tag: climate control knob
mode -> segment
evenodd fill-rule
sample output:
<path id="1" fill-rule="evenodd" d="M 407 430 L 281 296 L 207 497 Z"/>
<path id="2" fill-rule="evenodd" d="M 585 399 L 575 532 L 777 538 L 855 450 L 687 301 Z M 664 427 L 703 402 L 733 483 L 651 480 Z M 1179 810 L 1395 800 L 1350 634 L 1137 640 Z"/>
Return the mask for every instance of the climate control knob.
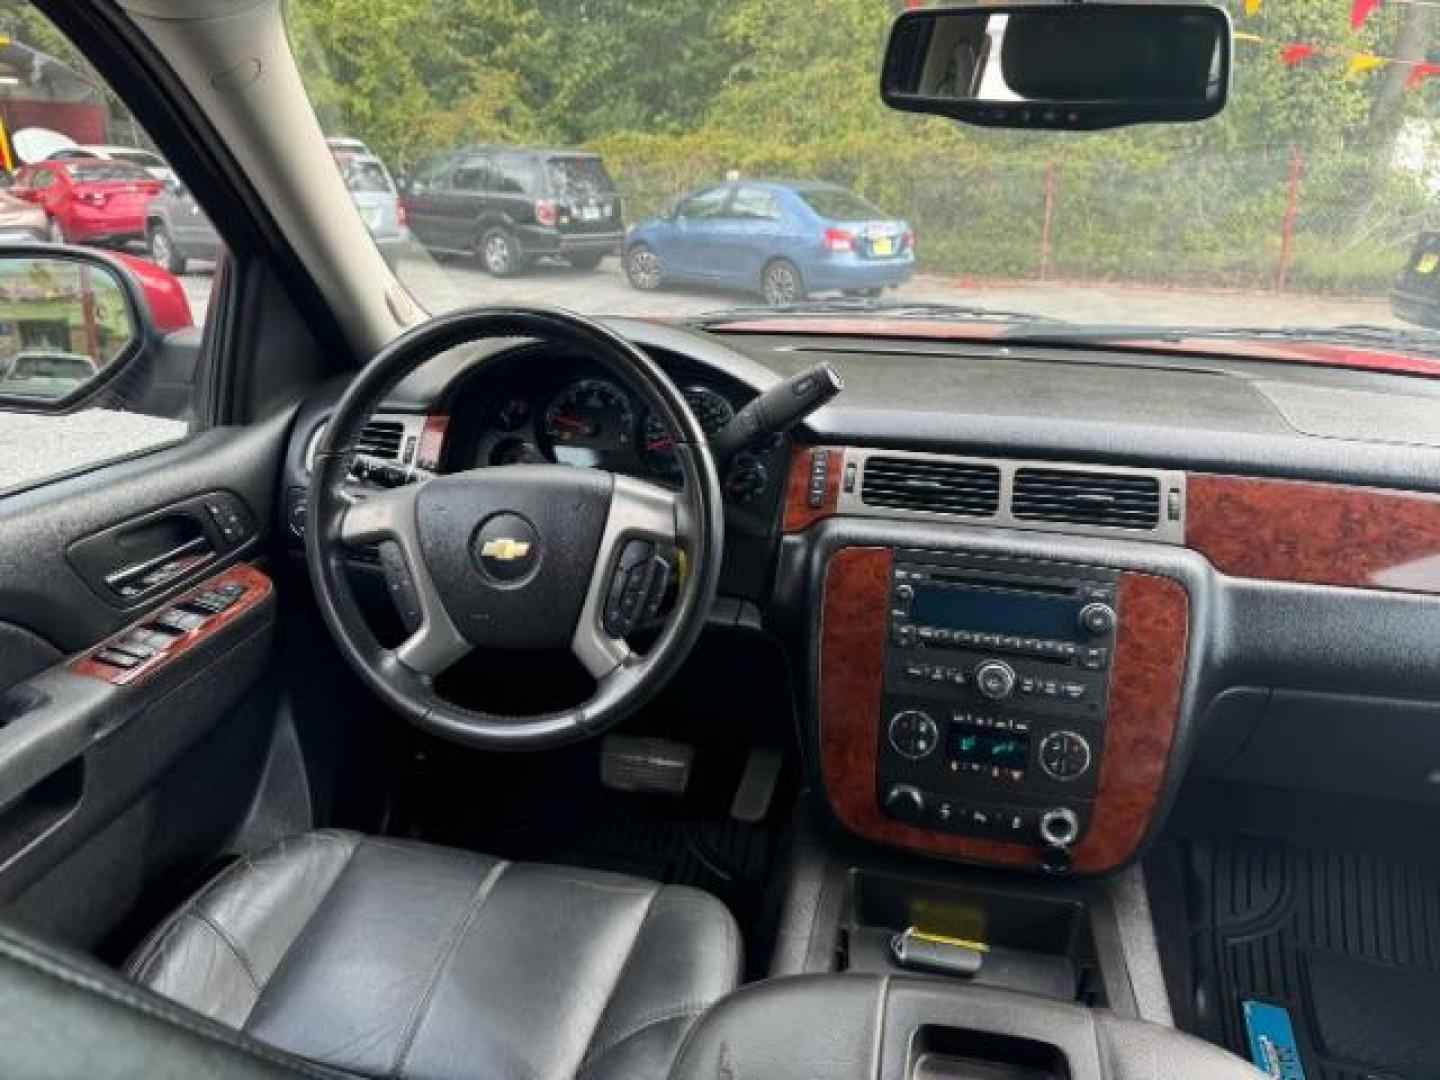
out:
<path id="1" fill-rule="evenodd" d="M 919 789 L 907 784 L 892 784 L 885 791 L 882 801 L 882 809 L 891 818 L 907 823 L 915 823 L 921 820 L 925 813 L 926 805 L 925 796 Z"/>
<path id="2" fill-rule="evenodd" d="M 929 755 L 938 743 L 938 728 L 936 722 L 925 712 L 918 710 L 904 710 L 895 714 L 891 719 L 888 728 L 888 736 L 891 747 L 901 756 L 913 760 L 918 760 Z"/>
<path id="3" fill-rule="evenodd" d="M 996 660 L 982 662 L 976 669 L 973 678 L 976 687 L 982 695 L 992 700 L 1002 700 L 1010 697 L 1014 691 L 1016 683 L 1016 673 L 1009 664 Z"/>
<path id="4" fill-rule="evenodd" d="M 1116 622 L 1116 614 L 1113 608 L 1103 603 L 1091 603 L 1084 606 L 1079 613 L 1078 620 L 1081 629 L 1088 634 L 1098 637 L 1108 635 L 1114 630 Z"/>
<path id="5" fill-rule="evenodd" d="M 1038 757 L 1042 770 L 1056 781 L 1073 781 L 1088 771 L 1092 763 L 1092 753 L 1090 745 L 1084 737 L 1072 731 L 1058 730 L 1046 735 L 1039 745 Z"/>

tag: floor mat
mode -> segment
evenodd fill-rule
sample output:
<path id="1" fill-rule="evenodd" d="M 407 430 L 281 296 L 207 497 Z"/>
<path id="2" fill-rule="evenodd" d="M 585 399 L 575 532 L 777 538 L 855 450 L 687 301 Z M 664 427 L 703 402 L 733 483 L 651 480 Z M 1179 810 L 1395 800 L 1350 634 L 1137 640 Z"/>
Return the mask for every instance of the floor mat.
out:
<path id="1" fill-rule="evenodd" d="M 508 859 L 559 863 L 632 874 L 665 883 L 695 886 L 719 898 L 730 910 L 745 933 L 748 973 L 762 974 L 768 958 L 766 891 L 772 880 L 781 826 L 788 816 L 788 793 L 778 796 L 767 822 L 746 825 L 727 814 L 734 778 L 698 776 L 685 799 L 613 791 L 598 784 L 598 766 L 592 752 L 549 756 L 543 762 L 512 758 L 504 776 L 470 776 L 467 783 L 433 775 L 422 780 L 410 802 L 413 815 L 405 831 L 431 841 L 469 848 Z"/>
<path id="2" fill-rule="evenodd" d="M 1199 1032 L 1248 1057 L 1243 1003 L 1256 1000 L 1285 1008 L 1293 1023 L 1307 1080 L 1431 1080 L 1440 1075 L 1440 862 L 1397 851 L 1331 850 L 1259 838 L 1230 836 L 1183 841 L 1188 886 L 1185 904 L 1196 1015 L 1213 1030 Z"/>

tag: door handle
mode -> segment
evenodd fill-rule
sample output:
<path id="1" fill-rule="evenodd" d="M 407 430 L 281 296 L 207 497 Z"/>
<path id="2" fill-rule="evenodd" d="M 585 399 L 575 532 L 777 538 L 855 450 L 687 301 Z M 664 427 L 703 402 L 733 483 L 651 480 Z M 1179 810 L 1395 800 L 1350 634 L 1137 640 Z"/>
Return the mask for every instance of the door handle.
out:
<path id="1" fill-rule="evenodd" d="M 122 592 L 125 587 L 137 583 L 147 589 L 158 586 L 215 558 L 216 553 L 209 540 L 204 535 L 195 537 L 171 550 L 107 574 L 103 579 L 106 585 L 117 592 Z"/>

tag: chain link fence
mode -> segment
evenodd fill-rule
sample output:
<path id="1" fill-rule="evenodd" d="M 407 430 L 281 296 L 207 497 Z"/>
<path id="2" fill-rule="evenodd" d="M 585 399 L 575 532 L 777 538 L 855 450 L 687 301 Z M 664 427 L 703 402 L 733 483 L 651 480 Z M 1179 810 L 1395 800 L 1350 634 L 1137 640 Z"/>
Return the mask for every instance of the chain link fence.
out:
<path id="1" fill-rule="evenodd" d="M 1357 152 L 1314 155 L 1284 148 L 1268 152 L 1187 160 L 987 162 L 960 160 L 887 160 L 882 156 L 748 164 L 739 175 L 800 175 L 829 180 L 857 190 L 914 227 L 922 271 L 964 279 L 1113 283 L 1378 296 L 1386 293 L 1404 265 L 1418 232 L 1440 223 L 1436 195 L 1418 178 L 1376 164 L 1377 154 Z M 732 169 L 722 158 L 701 153 L 675 161 L 624 159 L 610 164 L 627 199 L 627 218 L 632 221 L 658 211 L 685 190 L 723 178 Z"/>

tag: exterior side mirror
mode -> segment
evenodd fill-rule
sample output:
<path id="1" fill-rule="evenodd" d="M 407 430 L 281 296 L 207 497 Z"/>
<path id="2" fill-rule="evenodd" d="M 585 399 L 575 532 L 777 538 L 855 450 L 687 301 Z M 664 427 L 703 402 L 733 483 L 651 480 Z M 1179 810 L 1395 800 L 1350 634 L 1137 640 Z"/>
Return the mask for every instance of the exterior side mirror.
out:
<path id="1" fill-rule="evenodd" d="M 111 383 L 130 363 L 157 343 L 161 335 L 180 324 L 179 314 L 158 276 L 168 273 L 130 257 L 106 255 L 90 249 L 28 244 L 0 246 L 0 407 L 29 411 L 69 412 Z M 165 309 L 157 319 L 150 297 Z M 194 323 L 185 304 L 183 326 Z M 182 302 L 184 293 L 176 280 L 174 287 Z"/>

